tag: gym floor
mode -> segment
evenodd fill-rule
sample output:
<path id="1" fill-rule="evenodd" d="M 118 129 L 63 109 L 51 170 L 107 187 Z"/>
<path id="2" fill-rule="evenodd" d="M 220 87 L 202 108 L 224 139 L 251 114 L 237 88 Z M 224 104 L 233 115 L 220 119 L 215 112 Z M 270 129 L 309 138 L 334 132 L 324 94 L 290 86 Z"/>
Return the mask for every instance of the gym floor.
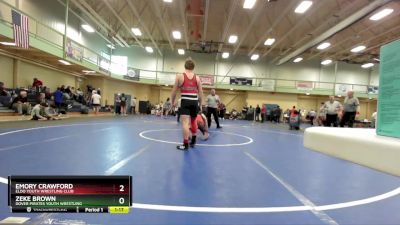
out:
<path id="1" fill-rule="evenodd" d="M 285 125 L 263 124 L 244 121 L 223 121 L 221 130 L 215 129 L 215 123 L 212 124 L 210 139 L 206 142 L 200 141 L 197 147 L 186 152 L 175 149 L 175 143 L 181 143 L 180 125 L 172 118 L 165 119 L 151 116 L 89 118 L 49 122 L 20 121 L 0 123 L 0 221 L 8 217 L 30 217 L 27 223 L 40 224 L 239 224 L 400 224 L 400 178 L 383 173 L 349 162 L 327 156 L 307 149 L 303 147 L 303 133 L 299 131 L 289 131 Z M 7 183 L 5 179 L 9 175 L 131 175 L 133 179 L 133 206 L 129 214 L 11 214 L 7 205 Z"/>

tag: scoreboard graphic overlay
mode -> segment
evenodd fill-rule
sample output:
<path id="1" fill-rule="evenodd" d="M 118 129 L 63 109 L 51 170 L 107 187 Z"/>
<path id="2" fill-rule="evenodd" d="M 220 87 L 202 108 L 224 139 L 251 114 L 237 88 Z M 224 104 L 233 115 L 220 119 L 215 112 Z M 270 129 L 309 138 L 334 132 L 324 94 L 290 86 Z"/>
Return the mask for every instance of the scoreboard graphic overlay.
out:
<path id="1" fill-rule="evenodd" d="M 132 204 L 132 180 L 131 176 L 8 176 L 9 187 L 8 192 L 8 204 L 11 208 L 11 212 L 20 213 L 63 213 L 129 213 L 129 208 Z"/>

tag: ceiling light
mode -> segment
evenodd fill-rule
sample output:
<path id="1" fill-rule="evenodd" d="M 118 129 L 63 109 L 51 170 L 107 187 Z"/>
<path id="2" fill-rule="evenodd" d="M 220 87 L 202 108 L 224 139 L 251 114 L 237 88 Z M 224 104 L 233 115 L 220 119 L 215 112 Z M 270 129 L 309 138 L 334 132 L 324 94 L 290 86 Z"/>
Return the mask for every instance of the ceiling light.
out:
<path id="1" fill-rule="evenodd" d="M 177 40 L 181 39 L 181 32 L 179 31 L 174 31 L 173 30 L 172 35 L 174 39 L 179 39 Z"/>
<path id="2" fill-rule="evenodd" d="M 259 59 L 259 55 L 258 54 L 254 54 L 251 56 L 251 60 L 255 61 Z"/>
<path id="3" fill-rule="evenodd" d="M 131 29 L 134 35 L 137 36 L 142 36 L 142 33 L 140 29 L 138 28 L 133 28 Z"/>
<path id="4" fill-rule="evenodd" d="M 70 65 L 72 64 L 67 61 L 63 60 L 58 60 L 59 62 L 65 65 Z"/>
<path id="5" fill-rule="evenodd" d="M 360 67 L 365 68 L 369 68 L 374 66 L 374 64 L 372 63 L 368 63 L 364 64 Z"/>
<path id="6" fill-rule="evenodd" d="M 144 48 L 146 49 L 145 50 L 150 53 L 153 53 L 153 48 L 148 46 Z"/>
<path id="7" fill-rule="evenodd" d="M 293 62 L 297 63 L 303 60 L 303 58 L 299 57 L 295 59 L 294 60 Z"/>
<path id="8" fill-rule="evenodd" d="M 307 96 L 311 95 L 309 94 L 311 93 L 306 93 Z"/>
<path id="9" fill-rule="evenodd" d="M 230 91 L 233 91 L 235 89 L 231 88 L 230 87 Z"/>
<path id="10" fill-rule="evenodd" d="M 317 49 L 322 50 L 327 48 L 331 46 L 331 44 L 329 42 L 325 42 L 323 43 L 318 46 L 317 45 Z"/>
<path id="11" fill-rule="evenodd" d="M 393 12 L 393 9 L 387 8 L 384 9 L 376 13 L 369 18 L 371 20 L 376 21 L 381 19 L 387 16 Z"/>
<path id="12" fill-rule="evenodd" d="M 90 74 L 95 73 L 95 71 L 89 70 L 82 70 L 82 72 L 86 74 Z"/>
<path id="13" fill-rule="evenodd" d="M 16 43 L 14 42 L 0 42 L 0 44 L 8 46 L 16 46 Z"/>
<path id="14" fill-rule="evenodd" d="M 178 54 L 180 55 L 184 55 L 185 54 L 185 50 L 183 49 L 178 49 Z"/>
<path id="15" fill-rule="evenodd" d="M 223 59 L 229 58 L 229 54 L 230 56 L 229 52 L 223 52 L 222 54 L 222 58 L 225 58 Z"/>
<path id="16" fill-rule="evenodd" d="M 362 46 L 358 46 L 352 49 L 351 48 L 351 52 L 355 53 L 358 52 L 362 51 L 366 49 L 366 46 L 360 45 Z"/>
<path id="17" fill-rule="evenodd" d="M 303 13 L 307 11 L 309 9 L 313 3 L 312 1 L 303 1 L 296 7 L 295 12 L 296 13 Z"/>
<path id="18" fill-rule="evenodd" d="M 339 98 L 343 97 L 341 96 L 343 95 L 338 95 Z"/>
<path id="19" fill-rule="evenodd" d="M 164 2 L 171 3 L 173 1 L 171 0 L 163 0 Z"/>
<path id="20" fill-rule="evenodd" d="M 374 61 L 380 62 L 380 59 L 378 58 L 373 58 L 373 60 L 376 60 Z"/>
<path id="21" fill-rule="evenodd" d="M 256 0 L 245 0 L 243 6 L 244 9 L 249 9 L 253 8 L 256 2 Z"/>
<path id="22" fill-rule="evenodd" d="M 95 32 L 94 28 L 89 25 L 85 24 L 81 25 L 81 27 L 86 31 L 90 33 L 91 33 Z"/>
<path id="23" fill-rule="evenodd" d="M 268 38 L 264 43 L 264 45 L 266 45 L 270 46 L 275 42 L 275 38 Z"/>
<path id="24" fill-rule="evenodd" d="M 115 49 L 115 46 L 110 44 L 107 44 L 107 47 L 111 49 Z"/>
<path id="25" fill-rule="evenodd" d="M 328 59 L 323 61 L 320 63 L 323 65 L 328 65 L 332 63 L 332 60 Z"/>
<path id="26" fill-rule="evenodd" d="M 228 40 L 229 43 L 233 44 L 237 42 L 238 38 L 239 37 L 235 35 L 231 35 Z"/>

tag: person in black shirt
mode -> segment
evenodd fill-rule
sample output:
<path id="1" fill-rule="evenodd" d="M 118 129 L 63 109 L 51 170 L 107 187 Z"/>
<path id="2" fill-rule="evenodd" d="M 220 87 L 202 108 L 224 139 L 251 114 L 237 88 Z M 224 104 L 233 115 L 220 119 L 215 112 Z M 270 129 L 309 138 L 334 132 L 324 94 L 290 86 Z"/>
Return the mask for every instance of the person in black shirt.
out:
<path id="1" fill-rule="evenodd" d="M 256 121 L 257 121 L 261 120 L 259 119 L 261 111 L 261 109 L 259 105 L 257 103 L 256 112 Z"/>
<path id="2" fill-rule="evenodd" d="M 29 102 L 28 103 L 27 92 L 25 91 L 21 91 L 19 95 L 13 100 L 12 104 L 12 108 L 17 111 L 20 115 L 23 115 L 24 112 L 27 115 L 29 115 L 31 110 L 31 106 Z"/>

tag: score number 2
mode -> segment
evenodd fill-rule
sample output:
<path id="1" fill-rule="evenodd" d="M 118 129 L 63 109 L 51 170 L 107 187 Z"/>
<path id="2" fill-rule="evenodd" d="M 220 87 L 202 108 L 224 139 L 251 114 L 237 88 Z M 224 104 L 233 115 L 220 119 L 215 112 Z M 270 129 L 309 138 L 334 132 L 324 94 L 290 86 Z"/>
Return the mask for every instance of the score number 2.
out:
<path id="1" fill-rule="evenodd" d="M 120 199 L 119 197 L 119 202 L 122 206 L 124 204 L 125 200 L 122 196 Z M 124 192 L 124 185 L 119 185 L 120 190 L 119 188 L 120 193 L 121 192 Z"/>

